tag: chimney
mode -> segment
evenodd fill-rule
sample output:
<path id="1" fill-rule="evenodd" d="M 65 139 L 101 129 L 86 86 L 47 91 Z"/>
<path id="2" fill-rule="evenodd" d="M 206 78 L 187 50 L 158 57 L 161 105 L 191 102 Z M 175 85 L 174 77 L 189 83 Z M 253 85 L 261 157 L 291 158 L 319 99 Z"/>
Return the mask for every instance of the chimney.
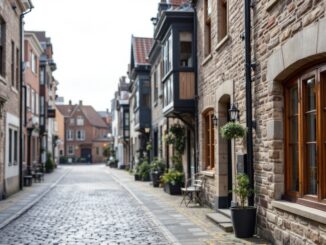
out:
<path id="1" fill-rule="evenodd" d="M 83 101 L 81 99 L 79 102 L 80 107 L 81 106 L 83 105 Z"/>
<path id="2" fill-rule="evenodd" d="M 69 105 L 72 105 L 72 101 L 70 99 L 69 101 Z"/>

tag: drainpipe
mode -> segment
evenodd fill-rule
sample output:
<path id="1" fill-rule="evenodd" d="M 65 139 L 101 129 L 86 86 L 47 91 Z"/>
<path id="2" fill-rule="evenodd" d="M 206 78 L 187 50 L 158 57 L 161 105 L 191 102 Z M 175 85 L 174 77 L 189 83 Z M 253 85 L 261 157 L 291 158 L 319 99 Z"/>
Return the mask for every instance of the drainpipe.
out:
<path id="1" fill-rule="evenodd" d="M 248 175 L 250 182 L 250 187 L 253 188 L 254 186 L 254 178 L 253 155 L 253 139 L 252 132 L 253 128 L 252 111 L 252 87 L 251 70 L 252 66 L 251 59 L 251 0 L 244 0 L 245 2 L 244 11 L 245 9 L 245 69 L 246 91 L 246 118 L 247 132 L 246 136 L 247 144 L 247 169 L 246 171 Z M 249 198 L 248 203 L 252 207 L 254 204 L 254 194 Z"/>
<path id="2" fill-rule="evenodd" d="M 195 173 L 199 172 L 199 122 L 198 101 L 198 78 L 197 57 L 197 15 L 196 2 L 198 1 L 192 1 L 191 4 L 194 12 L 193 23 L 193 33 L 194 31 L 193 38 L 193 45 L 195 52 L 194 60 L 194 64 L 193 64 L 195 68 L 194 72 L 195 74 L 195 133 L 194 137 L 195 141 L 195 153 L 194 151 L 195 166 L 194 164 L 195 170 L 194 168 Z"/>
<path id="3" fill-rule="evenodd" d="M 20 14 L 19 30 L 20 34 L 20 86 L 20 94 L 19 115 L 20 120 L 19 137 L 19 180 L 20 191 L 21 190 L 23 189 L 23 146 L 23 111 L 24 111 L 23 107 L 26 103 L 26 98 L 23 94 L 24 83 L 23 78 L 23 68 L 24 70 L 23 63 L 23 55 L 24 57 L 23 48 L 24 33 L 23 28 L 24 24 L 23 22 L 24 16 L 32 11 L 33 6 L 30 0 L 28 0 L 29 6 L 30 8 L 26 11 Z M 22 98 L 24 98 L 24 104 Z"/>

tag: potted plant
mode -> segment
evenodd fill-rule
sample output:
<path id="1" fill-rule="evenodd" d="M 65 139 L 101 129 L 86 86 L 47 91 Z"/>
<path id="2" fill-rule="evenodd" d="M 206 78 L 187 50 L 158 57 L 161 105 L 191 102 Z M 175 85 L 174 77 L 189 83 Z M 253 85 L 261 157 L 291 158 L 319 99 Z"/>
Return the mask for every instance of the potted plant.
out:
<path id="1" fill-rule="evenodd" d="M 238 174 L 236 178 L 236 183 L 235 187 L 233 191 L 236 195 L 240 203 L 240 206 L 231 207 L 231 217 L 233 225 L 235 236 L 239 238 L 246 238 L 251 237 L 255 234 L 256 218 L 256 207 L 250 206 L 246 206 L 247 198 L 254 194 L 254 190 L 250 188 L 250 184 L 248 176 L 245 174 Z"/>
<path id="2" fill-rule="evenodd" d="M 245 136 L 246 130 L 242 125 L 236 122 L 229 122 L 222 126 L 221 129 L 221 136 L 224 138 L 229 140 L 237 138 L 242 138 Z"/>
<path id="3" fill-rule="evenodd" d="M 153 183 L 153 187 L 159 187 L 160 181 L 160 179 L 165 170 L 165 166 L 162 160 L 157 158 L 153 158 L 155 159 L 151 162 L 151 178 Z"/>
<path id="4" fill-rule="evenodd" d="M 139 174 L 141 180 L 144 181 L 150 181 L 150 165 L 147 160 L 144 160 L 139 166 L 138 170 L 138 174 Z"/>
<path id="5" fill-rule="evenodd" d="M 181 195 L 181 188 L 183 185 L 184 179 L 184 175 L 182 172 L 172 169 L 168 171 L 170 172 L 165 173 L 162 177 L 162 179 L 164 186 L 164 191 L 170 194 L 171 195 Z"/>

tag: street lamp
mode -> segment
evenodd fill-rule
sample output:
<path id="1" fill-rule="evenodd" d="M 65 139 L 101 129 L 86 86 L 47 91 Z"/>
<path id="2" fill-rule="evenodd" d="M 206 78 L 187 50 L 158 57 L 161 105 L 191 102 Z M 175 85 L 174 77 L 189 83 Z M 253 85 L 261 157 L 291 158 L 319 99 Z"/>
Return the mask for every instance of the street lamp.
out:
<path id="1" fill-rule="evenodd" d="M 239 120 L 239 111 L 235 104 L 233 102 L 229 110 L 230 120 L 234 122 L 237 120 L 238 122 Z"/>
<path id="2" fill-rule="evenodd" d="M 218 119 L 216 115 L 213 115 L 212 118 L 212 122 L 215 127 L 219 126 L 218 125 L 219 120 Z"/>

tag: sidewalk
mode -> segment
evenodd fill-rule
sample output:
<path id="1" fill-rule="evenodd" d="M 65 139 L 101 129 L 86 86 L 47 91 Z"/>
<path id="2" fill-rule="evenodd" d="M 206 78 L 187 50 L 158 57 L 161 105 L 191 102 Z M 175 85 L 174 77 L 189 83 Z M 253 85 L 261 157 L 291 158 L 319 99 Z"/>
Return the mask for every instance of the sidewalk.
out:
<path id="1" fill-rule="evenodd" d="M 172 196 L 166 193 L 160 188 L 153 188 L 149 182 L 134 181 L 134 176 L 125 171 L 106 167 L 106 171 L 115 177 L 116 181 L 126 188 L 138 201 L 142 203 L 157 222 L 159 226 L 167 230 L 167 233 L 175 240 L 174 244 L 187 244 L 191 245 L 204 244 L 214 245 L 221 244 L 270 244 L 265 241 L 256 238 L 246 239 L 241 239 L 235 238 L 233 233 L 228 233 L 223 231 L 206 217 L 206 213 L 214 213 L 213 209 L 195 206 L 184 207 L 185 205 L 180 206 L 182 196 Z"/>
<path id="2" fill-rule="evenodd" d="M 12 221 L 17 218 L 29 209 L 41 199 L 45 195 L 53 188 L 54 188 L 59 181 L 70 171 L 70 168 L 58 166 L 53 172 L 49 174 L 45 174 L 43 182 L 39 183 L 33 183 L 31 187 L 24 187 L 23 190 L 16 193 L 8 198 L 4 200 L 0 201 L 0 229 L 1 229 Z"/>

